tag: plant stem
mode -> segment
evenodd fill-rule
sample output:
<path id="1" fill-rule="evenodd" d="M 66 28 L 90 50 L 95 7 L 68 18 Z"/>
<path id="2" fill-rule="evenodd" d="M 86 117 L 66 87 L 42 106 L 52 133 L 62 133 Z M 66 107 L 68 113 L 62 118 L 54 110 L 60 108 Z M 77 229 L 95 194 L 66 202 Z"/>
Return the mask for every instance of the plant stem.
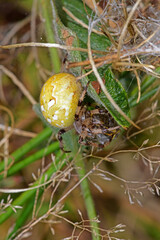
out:
<path id="1" fill-rule="evenodd" d="M 85 204 L 87 212 L 90 222 L 92 233 L 92 239 L 94 240 L 98 240 L 100 239 L 100 235 L 97 221 L 96 220 L 97 216 L 94 203 L 87 178 L 85 178 L 81 183 L 81 188 Z M 85 166 L 84 162 L 80 153 L 79 153 L 77 157 L 76 158 L 75 164 L 77 169 L 77 172 L 79 176 L 79 179 L 83 179 L 86 174 L 85 170 Z"/>
<path id="2" fill-rule="evenodd" d="M 46 38 L 48 43 L 56 43 L 53 29 L 53 23 L 52 19 L 53 19 L 51 8 L 50 1 L 48 0 L 41 0 L 41 5 L 43 18 L 45 19 L 45 24 Z M 53 68 L 55 73 L 59 73 L 60 71 L 60 67 L 61 65 L 59 56 L 58 51 L 56 48 L 49 48 L 51 60 Z"/>

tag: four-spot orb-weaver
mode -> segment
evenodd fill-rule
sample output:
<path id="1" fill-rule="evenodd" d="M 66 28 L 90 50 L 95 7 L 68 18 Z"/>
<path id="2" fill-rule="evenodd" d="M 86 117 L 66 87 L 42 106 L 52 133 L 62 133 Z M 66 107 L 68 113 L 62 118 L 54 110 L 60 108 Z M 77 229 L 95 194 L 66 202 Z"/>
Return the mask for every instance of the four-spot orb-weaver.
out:
<path id="1" fill-rule="evenodd" d="M 81 89 L 81 85 L 77 82 L 75 77 L 68 73 L 60 73 L 52 76 L 44 85 L 41 92 L 40 98 L 41 110 L 44 116 L 49 123 L 54 126 L 61 128 L 58 134 L 58 139 L 60 143 L 60 146 L 63 150 L 62 134 L 64 133 L 73 126 L 79 135 L 79 143 L 84 145 L 88 145 L 101 148 L 109 144 L 118 134 L 120 130 L 120 127 L 106 109 L 98 107 L 92 110 L 88 110 L 87 106 L 83 105 L 83 101 L 86 94 L 89 83 L 86 86 L 82 92 Z"/>

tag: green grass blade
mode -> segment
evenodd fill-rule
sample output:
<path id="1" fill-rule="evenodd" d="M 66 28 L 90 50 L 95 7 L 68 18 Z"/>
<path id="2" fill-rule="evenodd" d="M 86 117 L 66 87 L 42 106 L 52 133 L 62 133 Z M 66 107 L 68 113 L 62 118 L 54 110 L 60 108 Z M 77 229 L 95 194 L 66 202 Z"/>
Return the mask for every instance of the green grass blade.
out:
<path id="1" fill-rule="evenodd" d="M 55 142 L 50 145 L 44 148 L 39 151 L 38 151 L 30 156 L 22 160 L 16 164 L 13 165 L 7 172 L 7 176 L 10 176 L 14 174 L 25 167 L 34 162 L 37 160 L 41 159 L 41 158 L 50 154 L 54 152 L 59 149 L 59 142 Z M 0 175 L 0 180 L 4 178 L 2 177 L 4 176 Z"/>
<path id="2" fill-rule="evenodd" d="M 157 87 L 151 89 L 150 91 L 146 92 L 143 94 L 142 94 L 140 99 L 138 103 L 137 104 L 137 99 L 136 99 L 132 100 L 134 99 L 129 99 L 129 103 L 130 107 L 134 107 L 138 104 L 152 97 L 153 96 L 159 91 L 160 87 L 159 86 L 155 86 Z"/>
<path id="3" fill-rule="evenodd" d="M 40 3 L 41 3 L 40 5 L 42 10 L 42 14 L 45 21 L 44 24 L 45 25 L 46 37 L 48 43 L 54 43 L 56 42 L 54 34 L 52 18 L 52 11 L 50 5 L 50 0 L 41 0 Z M 55 48 L 49 48 L 51 60 L 53 68 L 55 73 L 59 73 L 60 72 L 61 64 L 58 52 L 59 51 Z"/>
<path id="4" fill-rule="evenodd" d="M 27 153 L 31 150 L 36 147 L 45 140 L 52 134 L 52 130 L 50 128 L 46 128 L 34 138 L 29 141 L 21 147 L 14 152 L 13 152 L 11 156 L 12 156 L 12 157 L 8 159 L 8 165 L 12 162 L 13 158 L 15 163 L 16 162 Z M 0 164 L 0 172 L 3 171 L 4 171 L 4 162 L 3 160 Z"/>
<path id="5" fill-rule="evenodd" d="M 141 85 L 141 93 L 144 97 L 145 94 L 144 94 L 147 89 L 153 85 L 153 84 L 157 79 L 157 77 L 153 76 L 146 76 L 146 77 L 143 81 Z M 129 99 L 130 106 L 134 105 L 134 106 L 138 104 L 135 104 L 138 94 L 138 87 L 136 86 L 131 93 Z M 160 67 L 158 67 L 155 72 L 158 73 L 160 73 Z M 132 100 L 135 103 L 133 104 L 132 105 Z M 142 102 L 142 99 L 140 99 L 140 102 Z M 152 88 L 151 92 L 153 90 Z M 149 93 L 149 91 L 147 92 Z M 149 94 L 147 95 L 149 96 Z"/>

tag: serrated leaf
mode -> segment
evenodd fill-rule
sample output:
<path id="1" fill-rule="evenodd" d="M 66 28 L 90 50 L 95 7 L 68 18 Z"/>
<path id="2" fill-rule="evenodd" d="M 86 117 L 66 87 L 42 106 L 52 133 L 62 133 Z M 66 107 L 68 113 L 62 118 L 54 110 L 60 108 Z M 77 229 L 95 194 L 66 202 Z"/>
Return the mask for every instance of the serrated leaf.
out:
<path id="1" fill-rule="evenodd" d="M 106 67 L 99 69 L 99 73 L 102 78 L 104 81 L 104 83 L 108 91 L 114 100 L 119 106 L 127 116 L 130 116 L 129 110 L 130 110 L 128 102 L 127 95 L 123 87 L 119 81 L 115 79 L 115 78 L 110 68 Z M 129 124 L 114 108 L 103 92 L 104 91 L 101 91 L 98 96 L 100 98 L 101 102 L 101 103 L 111 114 L 120 126 L 127 127 L 129 126 Z M 94 79 L 94 75 L 92 75 L 90 76 L 92 80 Z"/>

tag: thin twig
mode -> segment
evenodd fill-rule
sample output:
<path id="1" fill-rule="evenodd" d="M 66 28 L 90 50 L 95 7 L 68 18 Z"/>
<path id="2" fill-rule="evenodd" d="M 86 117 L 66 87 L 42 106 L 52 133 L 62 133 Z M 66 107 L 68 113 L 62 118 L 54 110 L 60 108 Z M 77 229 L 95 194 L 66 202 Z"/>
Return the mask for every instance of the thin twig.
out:
<path id="1" fill-rule="evenodd" d="M 67 8 L 63 7 L 62 9 L 68 14 L 68 17 L 69 15 L 72 19 L 83 27 L 87 29 L 88 31 L 88 25 L 86 24 L 82 21 L 73 15 Z M 105 35 L 103 33 L 95 29 L 92 29 L 92 33 L 93 32 L 99 35 Z"/>
<path id="2" fill-rule="evenodd" d="M 27 17 L 23 20 L 19 22 L 15 25 L 14 26 L 6 35 L 1 42 L 2 46 L 3 45 L 7 44 L 14 35 L 27 24 L 30 22 L 31 17 L 29 16 Z"/>
<path id="3" fill-rule="evenodd" d="M 14 118 L 12 112 L 7 108 L 1 105 L 0 106 L 0 110 L 2 110 L 6 112 L 8 112 L 6 113 L 10 116 L 11 122 L 11 131 L 6 134 L 4 138 L 0 141 L 0 147 L 7 141 L 12 134 L 13 129 L 14 125 Z"/>
<path id="4" fill-rule="evenodd" d="M 118 54 L 118 58 L 120 58 L 120 51 L 122 47 L 124 38 L 125 38 L 126 33 L 127 29 L 127 28 L 132 17 L 137 8 L 141 1 L 142 0 L 137 0 L 137 1 L 134 6 L 133 6 L 131 11 L 128 16 L 127 21 L 126 21 L 121 33 L 120 37 L 119 38 L 118 49 L 117 47 Z"/>
<path id="5" fill-rule="evenodd" d="M 134 73 L 136 77 L 137 81 L 138 92 L 137 103 L 140 101 L 141 93 L 140 79 L 138 74 L 136 70 L 134 70 Z"/>
<path id="6" fill-rule="evenodd" d="M 37 103 L 30 93 L 25 87 L 12 72 L 2 65 L 0 65 L 0 70 L 2 70 L 13 82 L 17 87 L 18 85 L 18 87 L 27 98 L 31 103 L 33 105 Z"/>
<path id="7" fill-rule="evenodd" d="M 160 52 L 156 51 L 155 53 L 153 49 L 146 49 L 140 48 L 142 49 L 137 49 L 133 48 L 133 49 L 124 50 L 120 52 L 120 59 L 122 59 L 128 57 L 140 55 L 144 54 L 153 53 L 159 54 Z M 110 52 L 110 53 L 106 55 L 101 57 L 95 58 L 92 60 L 96 63 L 101 62 L 105 62 L 105 64 L 108 64 L 119 61 L 118 60 L 118 53 L 116 52 Z M 68 66 L 66 67 L 70 68 L 80 66 L 90 65 L 90 61 L 88 60 L 83 60 L 85 61 L 75 62 L 68 63 Z M 146 65 L 153 69 L 154 67 L 151 65 Z M 129 64 L 128 62 L 127 64 Z"/>
<path id="8" fill-rule="evenodd" d="M 0 124 L 0 130 L 5 131 L 6 127 L 8 132 L 12 131 L 12 133 L 17 135 L 27 137 L 31 137 L 32 138 L 37 136 L 37 134 L 32 132 L 25 131 L 17 128 L 12 128 L 8 126 L 9 127 L 7 127 L 2 124 Z"/>
<path id="9" fill-rule="evenodd" d="M 5 162 L 4 171 L 4 178 L 6 178 L 7 174 L 7 170 L 6 170 L 8 165 L 8 161 L 9 149 L 9 138 L 5 140 L 7 141 L 4 142 L 4 147 L 3 145 L 4 151 L 4 164 Z M 8 133 L 8 127 L 7 118 L 5 115 L 5 119 L 4 132 L 4 139 L 5 137 Z M 12 127 L 11 130 L 12 132 Z"/>
<path id="10" fill-rule="evenodd" d="M 17 44 L 5 45 L 4 46 L 0 45 L 0 48 L 5 49 L 19 48 L 24 47 L 40 47 L 53 48 L 57 48 L 65 50 L 75 51 L 88 52 L 88 50 L 84 48 L 73 47 L 71 46 L 62 45 L 55 43 L 41 43 L 29 42 L 27 43 L 21 43 Z M 93 50 L 92 51 L 93 53 L 102 54 L 106 54 L 106 52 L 105 51 Z"/>

